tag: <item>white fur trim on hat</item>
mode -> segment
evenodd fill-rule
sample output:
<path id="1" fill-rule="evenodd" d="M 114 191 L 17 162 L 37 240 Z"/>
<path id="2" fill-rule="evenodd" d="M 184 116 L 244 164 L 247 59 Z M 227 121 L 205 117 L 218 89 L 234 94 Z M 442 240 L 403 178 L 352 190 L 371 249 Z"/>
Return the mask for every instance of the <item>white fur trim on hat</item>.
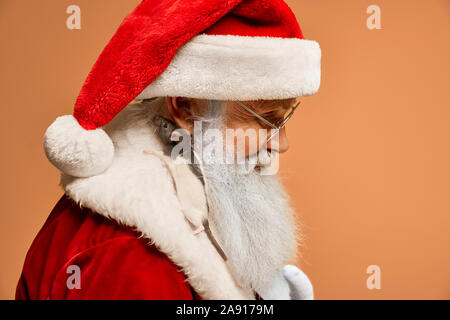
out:
<path id="1" fill-rule="evenodd" d="M 236 100 L 285 99 L 314 94 L 319 89 L 321 73 L 321 50 L 319 45 L 316 41 L 292 38 L 258 37 L 223 35 L 208 35 L 202 34 L 194 37 L 180 48 L 167 69 L 136 98 L 137 100 L 160 96 L 177 96 L 206 99 L 227 100 Z"/>
<path id="2" fill-rule="evenodd" d="M 114 147 L 112 141 L 105 131 L 101 129 L 87 130 L 80 126 L 76 119 L 71 115 L 65 115 L 57 118 L 49 127 L 46 131 L 44 138 L 44 147 L 47 157 L 52 164 L 64 173 L 76 177 L 87 177 L 99 174 L 107 169 L 112 164 L 114 153 Z"/>

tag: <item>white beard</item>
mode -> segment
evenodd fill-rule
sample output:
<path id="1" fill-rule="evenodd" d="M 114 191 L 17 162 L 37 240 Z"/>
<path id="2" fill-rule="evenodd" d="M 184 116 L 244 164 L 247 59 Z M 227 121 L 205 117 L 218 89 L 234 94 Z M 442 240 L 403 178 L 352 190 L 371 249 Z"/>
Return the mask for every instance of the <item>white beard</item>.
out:
<path id="1" fill-rule="evenodd" d="M 276 175 L 261 175 L 254 170 L 243 169 L 244 164 L 213 164 L 203 163 L 201 167 L 204 180 L 209 209 L 209 220 L 215 227 L 215 236 L 226 256 L 232 272 L 241 286 L 251 288 L 257 292 L 264 289 L 273 278 L 279 273 L 289 258 L 293 257 L 297 246 L 295 221 L 288 203 L 288 197 Z M 208 128 L 216 127 L 220 125 L 209 120 Z M 202 150 L 209 146 L 203 141 Z"/>

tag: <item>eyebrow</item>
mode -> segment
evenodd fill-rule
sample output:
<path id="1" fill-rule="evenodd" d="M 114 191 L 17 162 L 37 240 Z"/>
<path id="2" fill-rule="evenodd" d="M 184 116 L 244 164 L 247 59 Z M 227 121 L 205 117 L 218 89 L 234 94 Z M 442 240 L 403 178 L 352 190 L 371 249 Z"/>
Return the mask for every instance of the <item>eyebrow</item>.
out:
<path id="1" fill-rule="evenodd" d="M 287 111 L 288 110 L 293 107 L 297 104 L 297 100 L 292 100 L 292 102 L 283 102 L 278 104 L 274 104 L 270 106 L 265 107 L 263 104 L 261 107 L 261 111 L 265 113 L 266 112 L 272 112 L 272 111 L 277 109 L 280 107 L 282 107 L 282 109 Z"/>

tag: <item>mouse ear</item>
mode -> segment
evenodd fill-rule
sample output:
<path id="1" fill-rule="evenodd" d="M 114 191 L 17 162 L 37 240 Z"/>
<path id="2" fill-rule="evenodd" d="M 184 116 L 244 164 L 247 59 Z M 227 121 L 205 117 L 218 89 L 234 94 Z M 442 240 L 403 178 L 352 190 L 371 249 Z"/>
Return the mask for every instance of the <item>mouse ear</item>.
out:
<path id="1" fill-rule="evenodd" d="M 183 135 L 178 131 L 180 130 L 176 130 L 172 132 L 170 137 L 170 141 L 176 142 L 180 141 L 180 137 Z"/>

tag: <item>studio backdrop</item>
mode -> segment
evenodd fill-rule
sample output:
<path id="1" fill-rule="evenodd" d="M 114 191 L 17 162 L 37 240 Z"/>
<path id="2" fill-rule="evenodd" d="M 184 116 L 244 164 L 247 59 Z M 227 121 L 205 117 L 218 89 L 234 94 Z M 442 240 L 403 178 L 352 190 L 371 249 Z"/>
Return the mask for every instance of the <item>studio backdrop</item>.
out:
<path id="1" fill-rule="evenodd" d="M 316 299 L 450 299 L 450 293 L 450 34 L 450 0 L 346 0 L 287 0 L 289 5 L 297 16 L 305 37 L 319 42 L 322 50 L 322 78 L 320 90 L 315 96 L 305 97 L 288 128 L 290 151 L 281 157 L 281 176 L 287 187 L 300 222 L 304 239 L 298 264 L 308 275 L 315 286 Z M 12 299 L 28 247 L 62 193 L 57 170 L 46 160 L 42 144 L 44 132 L 57 116 L 72 113 L 74 102 L 93 63 L 124 17 L 137 6 L 139 0 L 44 0 L 34 1 L 0 0 L 0 98 L 1 162 L 0 243 L 0 298 Z"/>

